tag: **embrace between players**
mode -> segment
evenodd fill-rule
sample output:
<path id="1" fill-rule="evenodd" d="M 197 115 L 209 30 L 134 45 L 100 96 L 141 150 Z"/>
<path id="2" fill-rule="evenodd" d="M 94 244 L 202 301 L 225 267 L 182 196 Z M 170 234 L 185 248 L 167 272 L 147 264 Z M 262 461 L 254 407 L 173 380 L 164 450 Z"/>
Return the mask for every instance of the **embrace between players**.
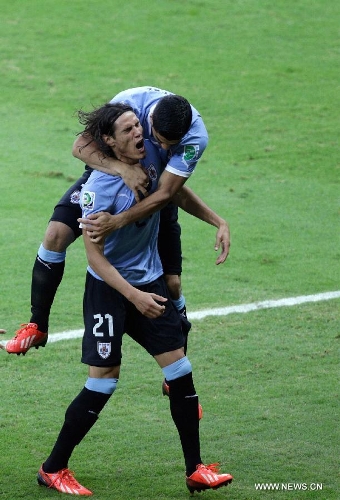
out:
<path id="1" fill-rule="evenodd" d="M 220 474 L 216 464 L 204 465 L 201 458 L 199 428 L 199 422 L 202 412 L 194 386 L 191 365 L 186 353 L 190 324 L 187 319 L 185 301 L 181 288 L 181 257 L 180 228 L 177 218 L 177 206 L 217 228 L 215 249 L 222 248 L 216 264 L 224 262 L 229 252 L 229 229 L 227 223 L 207 206 L 184 184 L 193 171 L 208 142 L 208 136 L 201 117 L 185 98 L 153 87 L 141 87 L 121 92 L 108 104 L 87 113 L 79 111 L 79 117 L 84 129 L 75 142 L 72 153 L 87 164 L 84 175 L 65 194 L 55 208 L 33 267 L 31 295 L 31 318 L 4 347 L 8 353 L 25 354 L 30 348 L 44 346 L 47 341 L 50 309 L 63 275 L 67 248 L 78 236 L 83 235 L 88 262 L 84 299 L 84 333 L 82 347 L 82 362 L 88 365 L 89 371 L 85 386 L 67 408 L 64 422 L 52 451 L 37 473 L 39 484 L 70 494 L 91 495 L 91 491 L 80 484 L 68 468 L 68 462 L 74 449 L 89 431 L 117 387 L 121 363 L 123 334 L 127 333 L 155 359 L 163 373 L 163 392 L 169 396 L 171 414 L 178 432 L 185 462 L 186 484 L 191 493 L 230 484 L 233 478 L 230 474 Z"/>

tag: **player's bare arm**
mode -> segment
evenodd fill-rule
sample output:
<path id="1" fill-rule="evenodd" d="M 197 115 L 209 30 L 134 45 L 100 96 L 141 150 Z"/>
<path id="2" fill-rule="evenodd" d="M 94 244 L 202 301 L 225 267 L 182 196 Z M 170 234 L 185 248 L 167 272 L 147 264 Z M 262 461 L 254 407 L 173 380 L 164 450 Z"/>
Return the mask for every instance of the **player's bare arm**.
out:
<path id="1" fill-rule="evenodd" d="M 182 209 L 188 213 L 218 228 L 215 243 L 215 251 L 222 249 L 216 261 L 216 265 L 223 263 L 228 257 L 230 245 L 230 233 L 228 223 L 203 202 L 191 189 L 186 186 L 181 186 L 179 190 L 172 196 L 172 200 Z M 96 214 L 91 214 L 88 219 L 77 219 L 87 231 L 93 242 L 100 241 L 100 238 L 107 235 L 114 230 L 126 224 L 117 227 L 117 217 L 133 211 L 131 209 L 121 214 L 113 216 L 106 212 L 99 212 Z M 167 180 L 169 176 L 180 179 L 184 182 L 184 178 L 171 174 L 165 171 L 162 175 L 167 174 Z M 139 209 L 144 205 L 144 201 L 134 207 Z M 146 200 L 149 202 L 158 191 L 157 191 Z M 134 220 L 130 220 L 133 222 L 144 217 L 140 215 Z M 156 207 L 154 211 L 159 210 Z"/>
<path id="2" fill-rule="evenodd" d="M 121 161 L 111 157 L 105 156 L 101 153 L 96 144 L 89 136 L 79 135 L 73 145 L 72 152 L 73 156 L 77 158 L 92 168 L 113 175 L 117 175 L 121 177 L 126 185 L 129 187 L 134 194 L 136 201 L 139 202 L 142 194 L 142 197 L 147 197 L 148 195 L 147 187 L 149 179 L 147 174 L 141 165 L 138 163 L 134 165 L 129 165 Z"/>
<path id="3" fill-rule="evenodd" d="M 218 228 L 215 244 L 215 251 L 222 250 L 216 261 L 216 265 L 223 263 L 228 257 L 230 245 L 230 232 L 228 223 L 215 212 L 207 205 L 203 201 L 200 197 L 193 192 L 189 187 L 184 186 L 174 195 L 173 202 L 186 212 L 201 220 Z"/>
<path id="4" fill-rule="evenodd" d="M 134 287 L 127 282 L 116 269 L 115 267 L 111 265 L 104 255 L 104 239 L 102 238 L 99 243 L 94 243 L 83 229 L 83 238 L 89 265 L 108 285 L 115 289 L 132 302 L 141 313 L 149 318 L 156 318 L 163 314 L 165 306 L 157 303 L 156 301 L 163 303 L 167 301 L 167 299 L 156 294 L 143 292 Z"/>
<path id="5" fill-rule="evenodd" d="M 101 212 L 89 215 L 87 219 L 81 218 L 77 220 L 82 226 L 86 230 L 93 241 L 99 241 L 100 238 L 115 230 L 144 218 L 158 211 L 168 204 L 176 193 L 181 189 L 187 179 L 183 177 L 173 174 L 165 170 L 160 177 L 158 187 L 156 191 L 136 205 L 125 211 L 116 215 L 112 215 Z"/>

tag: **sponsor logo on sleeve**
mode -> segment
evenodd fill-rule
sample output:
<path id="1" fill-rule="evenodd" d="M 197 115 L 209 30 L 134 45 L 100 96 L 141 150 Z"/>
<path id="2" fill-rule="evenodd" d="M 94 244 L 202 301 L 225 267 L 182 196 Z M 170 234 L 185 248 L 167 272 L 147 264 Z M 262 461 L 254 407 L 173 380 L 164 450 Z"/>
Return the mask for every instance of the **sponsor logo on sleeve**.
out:
<path id="1" fill-rule="evenodd" d="M 184 146 L 183 159 L 186 163 L 187 162 L 194 160 L 198 157 L 199 147 L 198 145 L 186 145 L 187 146 Z"/>
<path id="2" fill-rule="evenodd" d="M 84 190 L 82 197 L 82 207 L 85 209 L 92 210 L 94 207 L 95 196 L 95 192 L 85 191 Z"/>

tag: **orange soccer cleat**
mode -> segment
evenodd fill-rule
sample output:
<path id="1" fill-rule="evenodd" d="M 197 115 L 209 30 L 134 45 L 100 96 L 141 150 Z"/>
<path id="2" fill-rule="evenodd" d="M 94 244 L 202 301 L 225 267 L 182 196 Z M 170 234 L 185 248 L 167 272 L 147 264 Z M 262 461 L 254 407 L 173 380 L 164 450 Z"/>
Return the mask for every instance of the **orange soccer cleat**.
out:
<path id="1" fill-rule="evenodd" d="M 23 354 L 24 356 L 29 349 L 33 347 L 37 348 L 45 346 L 47 342 L 48 334 L 39 331 L 37 324 L 33 323 L 26 324 L 22 324 L 20 329 L 16 332 L 14 337 L 6 343 L 6 347 L 5 348 L 8 353 L 19 354 L 17 355 Z"/>
<path id="2" fill-rule="evenodd" d="M 186 478 L 186 485 L 192 495 L 196 491 L 200 492 L 200 491 L 208 489 L 217 489 L 223 486 L 226 486 L 232 482 L 233 478 L 230 474 L 219 474 L 218 463 L 208 465 L 200 464 L 197 467 L 195 472 L 190 476 Z"/>
<path id="3" fill-rule="evenodd" d="M 52 489 L 55 489 L 60 492 L 69 494 L 78 495 L 89 496 L 93 494 L 92 492 L 81 485 L 74 477 L 73 472 L 66 468 L 59 471 L 55 473 L 45 473 L 41 467 L 38 473 L 37 480 L 39 485 L 45 486 Z"/>

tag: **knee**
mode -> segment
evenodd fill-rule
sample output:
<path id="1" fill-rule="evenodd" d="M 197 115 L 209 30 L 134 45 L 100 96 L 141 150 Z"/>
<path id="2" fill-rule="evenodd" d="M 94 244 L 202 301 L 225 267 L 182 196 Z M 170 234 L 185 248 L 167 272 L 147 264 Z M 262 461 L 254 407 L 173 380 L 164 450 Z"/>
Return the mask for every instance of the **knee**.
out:
<path id="1" fill-rule="evenodd" d="M 75 239 L 74 234 L 71 228 L 65 224 L 60 222 L 52 221 L 48 224 L 44 237 L 43 245 L 46 250 L 58 252 L 65 252 L 67 248 Z"/>

